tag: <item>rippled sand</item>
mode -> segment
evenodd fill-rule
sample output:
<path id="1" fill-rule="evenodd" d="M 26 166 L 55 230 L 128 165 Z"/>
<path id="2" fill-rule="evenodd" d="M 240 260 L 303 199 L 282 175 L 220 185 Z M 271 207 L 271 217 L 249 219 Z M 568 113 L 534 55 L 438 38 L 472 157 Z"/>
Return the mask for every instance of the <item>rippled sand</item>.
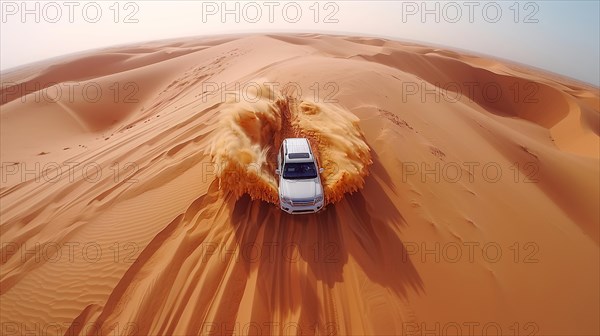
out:
<path id="1" fill-rule="evenodd" d="M 33 65 L 2 74 L 0 144 L 2 165 L 0 302 L 2 334 L 149 334 L 324 335 L 394 334 L 417 335 L 458 326 L 464 334 L 500 331 L 506 334 L 598 335 L 599 303 L 599 88 L 492 59 L 380 39 L 317 35 L 254 35 L 166 41 L 103 50 Z M 322 166 L 327 208 L 317 215 L 290 216 L 278 210 L 274 158 L 283 137 L 308 136 Z M 225 95 L 216 91 L 227 83 Z"/>

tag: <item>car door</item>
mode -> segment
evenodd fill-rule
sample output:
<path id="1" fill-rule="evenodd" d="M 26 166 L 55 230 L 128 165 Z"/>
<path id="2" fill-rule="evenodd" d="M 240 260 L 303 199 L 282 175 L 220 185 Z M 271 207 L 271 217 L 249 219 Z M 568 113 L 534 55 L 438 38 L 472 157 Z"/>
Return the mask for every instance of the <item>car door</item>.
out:
<path id="1" fill-rule="evenodd" d="M 277 170 L 278 168 L 281 172 L 282 167 L 283 149 L 283 142 L 282 144 L 279 151 L 278 150 L 277 161 Z"/>
<path id="2" fill-rule="evenodd" d="M 283 173 L 283 167 L 285 154 L 284 151 L 285 142 L 286 141 L 282 142 L 280 149 L 277 156 L 277 169 L 279 170 L 279 174 L 278 178 L 279 186 L 281 186 Z"/>

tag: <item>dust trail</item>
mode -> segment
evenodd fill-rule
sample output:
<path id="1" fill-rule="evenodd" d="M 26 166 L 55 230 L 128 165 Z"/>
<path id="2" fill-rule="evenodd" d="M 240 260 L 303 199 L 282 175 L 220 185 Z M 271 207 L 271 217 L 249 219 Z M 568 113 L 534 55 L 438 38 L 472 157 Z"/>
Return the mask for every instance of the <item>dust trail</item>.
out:
<path id="1" fill-rule="evenodd" d="M 292 110 L 296 110 L 295 117 L 292 123 L 296 129 L 299 136 L 309 138 L 320 164 L 325 170 L 322 174 L 322 180 L 326 199 L 326 203 L 334 203 L 342 199 L 346 193 L 351 193 L 362 189 L 365 177 L 369 174 L 368 168 L 372 163 L 370 148 L 366 143 L 362 132 L 359 126 L 359 119 L 348 111 L 332 104 L 319 104 L 306 101 L 293 104 Z"/>
<path id="2" fill-rule="evenodd" d="M 227 102 L 219 115 L 221 120 L 211 147 L 211 157 L 216 166 L 217 176 L 219 180 L 219 188 L 231 191 L 238 197 L 245 193 L 249 194 L 253 199 L 259 199 L 276 204 L 278 200 L 277 183 L 274 173 L 273 164 L 268 162 L 268 153 L 272 148 L 275 140 L 275 136 L 281 132 L 281 115 L 275 103 L 279 95 L 266 86 L 262 85 L 246 92 L 243 98 L 236 97 L 235 100 Z"/>
<path id="3" fill-rule="evenodd" d="M 216 168 L 220 189 L 230 191 L 238 197 L 245 193 L 249 194 L 252 199 L 258 199 L 275 204 L 278 204 L 278 181 L 274 173 L 277 151 L 283 139 L 289 137 L 305 137 L 309 139 L 321 167 L 326 168 L 321 176 L 327 203 L 333 203 L 342 199 L 344 194 L 357 191 L 363 187 L 365 178 L 368 174 L 368 167 L 372 162 L 369 147 L 365 141 L 356 116 L 340 107 L 329 104 L 321 104 L 308 101 L 299 101 L 276 92 L 266 85 L 260 85 L 248 91 L 242 99 L 233 99 L 225 104 L 219 115 L 221 119 L 211 145 L 211 156 Z"/>

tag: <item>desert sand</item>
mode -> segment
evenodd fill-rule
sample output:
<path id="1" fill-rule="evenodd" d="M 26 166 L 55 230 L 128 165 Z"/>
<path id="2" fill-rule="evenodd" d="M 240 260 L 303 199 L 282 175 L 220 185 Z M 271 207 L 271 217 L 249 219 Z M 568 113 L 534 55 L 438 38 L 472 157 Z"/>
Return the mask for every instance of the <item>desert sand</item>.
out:
<path id="1" fill-rule="evenodd" d="M 599 205 L 600 201 L 600 103 L 599 88 L 495 59 L 376 38 L 303 34 L 299 35 L 254 35 L 172 40 L 94 51 L 15 69 L 2 74 L 0 140 L 2 169 L 0 302 L 2 334 L 135 335 L 233 334 L 238 335 L 420 335 L 433 334 L 492 335 L 600 335 Z M 279 211 L 274 158 L 283 137 L 308 136 L 322 166 L 327 207 L 319 214 L 292 216 Z"/>

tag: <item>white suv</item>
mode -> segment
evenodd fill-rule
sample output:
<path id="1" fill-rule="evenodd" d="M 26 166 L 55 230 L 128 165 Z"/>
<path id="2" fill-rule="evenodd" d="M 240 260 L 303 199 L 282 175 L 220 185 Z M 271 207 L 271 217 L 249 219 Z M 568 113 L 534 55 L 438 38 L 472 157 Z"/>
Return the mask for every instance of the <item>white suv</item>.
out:
<path id="1" fill-rule="evenodd" d="M 320 178 L 323 168 L 319 169 L 307 138 L 288 138 L 283 140 L 277 159 L 277 167 L 276 172 L 279 176 L 279 192 L 280 208 L 285 211 L 291 214 L 314 213 L 322 209 L 324 204 L 323 190 Z"/>

